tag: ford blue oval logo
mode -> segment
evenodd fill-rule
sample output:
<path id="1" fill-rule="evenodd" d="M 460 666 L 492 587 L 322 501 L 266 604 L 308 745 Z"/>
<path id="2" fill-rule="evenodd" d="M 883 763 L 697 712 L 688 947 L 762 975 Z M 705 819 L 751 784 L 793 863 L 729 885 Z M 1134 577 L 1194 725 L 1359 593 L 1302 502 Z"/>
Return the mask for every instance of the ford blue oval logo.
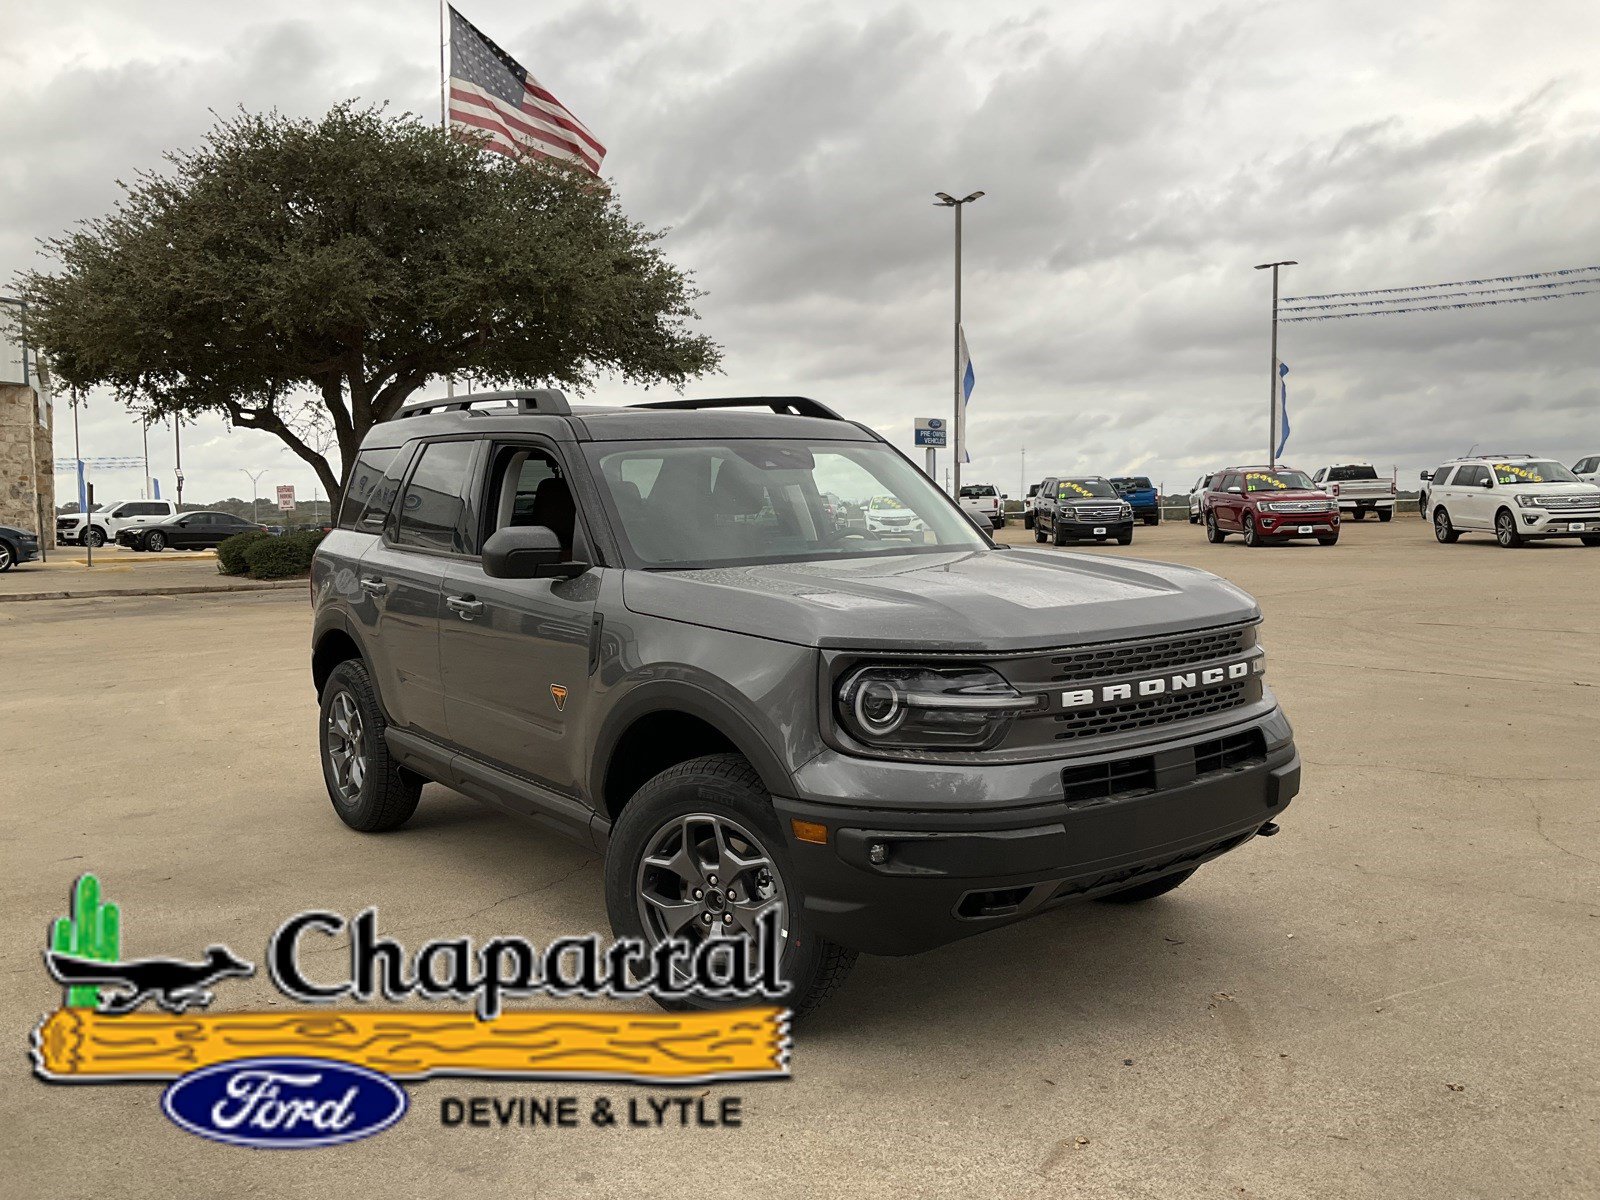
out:
<path id="1" fill-rule="evenodd" d="M 213 1140 L 257 1148 L 304 1148 L 345 1143 L 376 1134 L 400 1120 L 409 1105 L 408 1094 L 388 1077 L 370 1069 L 330 1059 L 299 1057 L 274 1057 L 231 1061 L 195 1070 L 172 1083 L 163 1094 L 162 1109 L 171 1120 L 188 1131 Z"/>

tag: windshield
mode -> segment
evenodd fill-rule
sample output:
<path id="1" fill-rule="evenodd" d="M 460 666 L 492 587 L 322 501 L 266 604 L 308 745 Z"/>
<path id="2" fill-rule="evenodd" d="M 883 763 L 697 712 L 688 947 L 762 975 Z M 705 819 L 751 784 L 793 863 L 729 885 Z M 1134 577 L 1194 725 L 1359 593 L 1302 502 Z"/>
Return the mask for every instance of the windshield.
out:
<path id="1" fill-rule="evenodd" d="M 1331 467 L 1328 471 L 1327 478 L 1329 482 L 1342 482 L 1362 480 L 1376 480 L 1378 476 L 1375 468 L 1369 465 L 1347 465 Z"/>
<path id="2" fill-rule="evenodd" d="M 1571 471 L 1561 464 L 1551 461 L 1530 461 L 1515 463 L 1494 463 L 1493 468 L 1496 482 L 1503 485 L 1524 484 L 1581 482 Z"/>
<path id="3" fill-rule="evenodd" d="M 666 568 L 697 568 L 748 563 L 829 559 L 871 555 L 981 550 L 991 546 L 926 475 L 881 443 L 783 440 L 738 440 L 727 442 L 590 443 L 584 450 L 607 495 L 630 565 Z M 823 496 L 835 494 L 842 501 L 831 514 Z M 890 511 L 901 514 L 888 523 L 870 515 Z"/>
<path id="4" fill-rule="evenodd" d="M 1117 487 L 1125 491 L 1138 490 L 1150 490 L 1153 486 L 1148 477 L 1114 477 L 1112 481 Z"/>
<path id="5" fill-rule="evenodd" d="M 1293 470 L 1281 470 L 1277 471 L 1248 471 L 1244 473 L 1246 492 L 1267 492 L 1287 490 L 1316 490 L 1309 479 L 1303 472 Z"/>
<path id="6" fill-rule="evenodd" d="M 1061 480 L 1058 486 L 1058 499 L 1068 500 L 1079 498 L 1110 497 L 1114 499 L 1117 495 L 1116 491 L 1107 481 L 1100 479 L 1091 479 L 1087 480 Z"/>

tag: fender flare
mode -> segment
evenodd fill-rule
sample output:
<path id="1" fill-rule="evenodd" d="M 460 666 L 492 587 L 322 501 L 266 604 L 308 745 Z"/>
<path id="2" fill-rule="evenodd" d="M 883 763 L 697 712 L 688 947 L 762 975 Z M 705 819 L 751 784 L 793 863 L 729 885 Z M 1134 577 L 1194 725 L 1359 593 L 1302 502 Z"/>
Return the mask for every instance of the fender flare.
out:
<path id="1" fill-rule="evenodd" d="M 312 640 L 312 658 L 313 670 L 318 649 L 330 633 L 338 632 L 349 638 L 354 644 L 360 657 L 368 664 L 372 661 L 363 638 L 349 620 L 347 614 L 334 609 L 319 616 L 314 625 Z M 378 683 L 375 677 L 373 683 L 374 690 L 378 690 Z M 381 693 L 379 699 L 382 704 Z"/>
<path id="2" fill-rule="evenodd" d="M 607 769 L 616 747 L 626 731 L 642 718 L 660 712 L 684 713 L 705 722 L 724 735 L 755 769 L 767 791 L 774 796 L 793 795 L 792 775 L 752 721 L 733 702 L 705 688 L 683 680 L 669 679 L 643 683 L 632 690 L 609 712 L 596 737 L 591 756 L 589 794 L 602 809 Z"/>

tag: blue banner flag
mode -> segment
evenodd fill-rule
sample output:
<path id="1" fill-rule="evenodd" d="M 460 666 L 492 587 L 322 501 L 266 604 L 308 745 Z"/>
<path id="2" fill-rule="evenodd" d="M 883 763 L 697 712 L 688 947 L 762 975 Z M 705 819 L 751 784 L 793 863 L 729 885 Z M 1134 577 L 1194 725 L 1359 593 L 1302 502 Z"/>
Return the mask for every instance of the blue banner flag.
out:
<path id="1" fill-rule="evenodd" d="M 1289 372 L 1288 365 L 1280 361 L 1278 367 L 1280 386 L 1277 457 L 1281 458 L 1290 434 L 1290 424 L 1287 411 L 1287 399 L 1286 376 Z"/>
<path id="2" fill-rule="evenodd" d="M 971 457 L 965 434 L 965 410 L 975 386 L 975 374 L 964 333 L 964 327 L 958 329 L 960 360 L 960 372 L 963 402 L 963 419 L 962 440 L 963 462 L 971 462 Z"/>

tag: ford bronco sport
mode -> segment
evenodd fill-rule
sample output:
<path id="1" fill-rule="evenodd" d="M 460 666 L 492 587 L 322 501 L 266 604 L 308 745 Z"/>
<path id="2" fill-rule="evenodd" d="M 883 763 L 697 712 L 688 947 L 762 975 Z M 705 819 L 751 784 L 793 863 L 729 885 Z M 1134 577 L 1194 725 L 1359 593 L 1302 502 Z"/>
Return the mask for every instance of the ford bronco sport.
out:
<path id="1" fill-rule="evenodd" d="M 604 854 L 605 898 L 614 932 L 651 941 L 745 936 L 778 915 L 788 1004 L 804 1012 L 839 986 L 858 953 L 910 954 L 1088 897 L 1141 902 L 1176 888 L 1202 864 L 1276 827 L 1301 778 L 1290 726 L 1264 680 L 1256 603 L 1231 584 L 1191 568 L 996 546 L 909 460 L 873 432 L 804 397 L 679 401 L 615 408 L 571 407 L 559 391 L 537 390 L 416 404 L 370 431 L 349 470 L 338 522 L 314 558 L 312 675 L 320 698 L 319 745 L 335 813 L 352 829 L 374 832 L 404 825 L 431 779 L 576 838 Z M 917 518 L 903 533 L 870 527 L 861 512 L 888 495 Z"/>

